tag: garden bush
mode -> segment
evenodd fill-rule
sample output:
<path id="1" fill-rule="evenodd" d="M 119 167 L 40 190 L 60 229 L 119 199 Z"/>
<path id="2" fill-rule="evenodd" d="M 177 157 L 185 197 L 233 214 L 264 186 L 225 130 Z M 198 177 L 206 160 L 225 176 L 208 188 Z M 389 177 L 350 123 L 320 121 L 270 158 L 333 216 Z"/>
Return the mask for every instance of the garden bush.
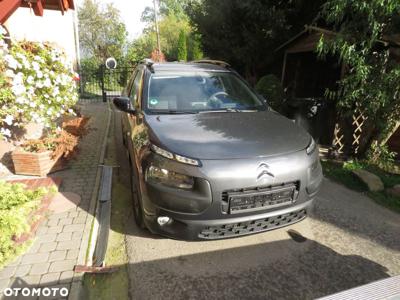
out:
<path id="1" fill-rule="evenodd" d="M 30 222 L 33 220 L 29 216 L 38 206 L 43 196 L 48 192 L 43 187 L 36 190 L 27 190 L 23 184 L 13 184 L 0 181 L 0 261 L 0 267 L 3 265 L 16 254 L 18 254 L 23 245 L 17 246 L 13 239 L 18 237 L 25 232 L 29 231 Z"/>

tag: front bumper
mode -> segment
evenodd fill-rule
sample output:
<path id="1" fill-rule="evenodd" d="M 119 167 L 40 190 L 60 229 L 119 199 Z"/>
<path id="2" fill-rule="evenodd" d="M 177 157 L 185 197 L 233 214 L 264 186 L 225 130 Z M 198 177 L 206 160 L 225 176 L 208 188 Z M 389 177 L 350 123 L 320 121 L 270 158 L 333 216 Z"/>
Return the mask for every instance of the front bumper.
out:
<path id="1" fill-rule="evenodd" d="M 141 180 L 141 190 L 144 213 L 145 224 L 151 232 L 174 238 L 189 240 L 228 238 L 270 230 L 295 223 L 305 218 L 319 189 L 322 179 L 322 169 L 318 159 L 318 151 L 309 157 L 302 151 L 278 157 L 260 158 L 226 161 L 202 161 L 202 168 L 189 166 L 169 160 L 154 154 L 150 154 L 142 166 L 142 175 L 150 163 L 169 170 L 196 178 L 194 187 L 192 191 L 184 191 Z M 232 192 L 258 189 L 264 187 L 282 186 L 282 184 L 297 185 L 296 193 L 292 202 L 279 206 L 266 206 L 254 211 L 244 210 L 234 214 L 225 209 L 227 202 L 223 194 Z M 267 165 L 274 176 L 266 175 L 259 179 L 255 175 L 260 174 L 259 165 Z M 161 226 L 156 220 L 159 216 L 168 217 L 173 221 Z"/>
<path id="2" fill-rule="evenodd" d="M 156 216 L 145 216 L 145 223 L 147 227 L 151 232 L 176 239 L 189 240 L 211 240 L 237 237 L 255 233 L 259 233 L 279 228 L 293 224 L 304 219 L 310 211 L 313 205 L 313 199 L 306 202 L 271 212 L 242 217 L 212 220 L 203 220 L 183 219 L 177 218 L 176 214 L 171 214 L 171 212 L 161 210 L 159 216 L 166 216 L 171 217 L 172 221 L 162 226 L 158 224 Z"/>

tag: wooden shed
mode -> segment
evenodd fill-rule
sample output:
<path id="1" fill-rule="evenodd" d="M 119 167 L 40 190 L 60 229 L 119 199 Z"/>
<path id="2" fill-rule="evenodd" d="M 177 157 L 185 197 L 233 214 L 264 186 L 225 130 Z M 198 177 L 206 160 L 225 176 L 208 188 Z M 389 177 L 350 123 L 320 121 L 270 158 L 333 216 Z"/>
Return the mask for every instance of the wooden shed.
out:
<path id="1" fill-rule="evenodd" d="M 326 99 L 325 94 L 326 89 L 335 90 L 338 83 L 345 73 L 346 67 L 340 63 L 337 57 L 329 56 L 322 59 L 318 57 L 317 50 L 318 44 L 322 36 L 326 39 L 334 37 L 337 33 L 318 27 L 306 25 L 304 30 L 283 44 L 276 50 L 284 53 L 281 81 L 287 95 L 288 103 L 298 108 L 293 114 L 302 114 L 302 119 L 305 126 L 321 145 L 337 149 L 341 152 L 352 154 L 356 153 L 363 142 L 361 136 L 366 119 L 361 112 L 355 109 L 352 116 L 344 120 L 338 121 L 335 101 Z M 391 57 L 400 63 L 400 36 L 386 37 L 378 43 L 385 47 L 391 47 Z M 391 150 L 400 153 L 400 128 L 389 141 Z M 314 115 L 309 107 L 316 107 L 317 111 Z M 292 119 L 297 119 L 296 115 L 289 115 Z"/>

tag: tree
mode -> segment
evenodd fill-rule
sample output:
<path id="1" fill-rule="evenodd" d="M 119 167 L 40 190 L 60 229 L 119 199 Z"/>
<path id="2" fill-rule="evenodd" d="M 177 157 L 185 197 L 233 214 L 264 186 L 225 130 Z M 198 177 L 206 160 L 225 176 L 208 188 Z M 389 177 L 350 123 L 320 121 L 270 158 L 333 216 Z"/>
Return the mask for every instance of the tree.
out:
<path id="1" fill-rule="evenodd" d="M 117 60 L 121 60 L 124 56 L 126 48 L 127 38 L 127 31 L 124 23 L 120 21 L 120 11 L 111 4 L 107 4 L 106 6 L 102 6 L 94 0 L 84 0 L 83 4 L 78 8 L 79 28 L 79 37 L 82 55 L 83 58 L 91 59 L 98 63 L 103 63 L 107 57 L 114 56 Z"/>
<path id="2" fill-rule="evenodd" d="M 216 59 L 226 60 L 253 82 L 276 62 L 279 54 L 274 50 L 281 44 L 303 29 L 305 24 L 311 24 L 318 13 L 319 7 L 325 1 L 321 0 L 312 1 L 306 0 L 281 1 L 277 0 L 200 0 L 193 0 L 185 7 L 190 18 L 192 26 L 201 37 L 202 47 L 206 56 Z"/>
<path id="3" fill-rule="evenodd" d="M 180 33 L 183 31 L 187 36 L 186 47 L 187 54 L 185 60 L 189 58 L 202 56 L 199 40 L 199 36 L 193 34 L 186 14 L 184 9 L 186 5 L 187 1 L 169 0 L 160 0 L 160 18 L 159 25 L 161 49 L 168 61 L 174 61 L 178 60 L 178 48 Z M 156 37 L 154 27 L 154 9 L 151 7 L 146 7 L 142 15 L 142 21 L 147 23 L 142 35 L 128 46 L 128 53 L 136 53 L 136 58 L 142 59 L 149 57 L 156 46 Z"/>
<path id="4" fill-rule="evenodd" d="M 177 55 L 178 61 L 187 61 L 187 50 L 186 35 L 184 31 L 182 29 L 180 32 L 178 43 L 178 47 L 177 51 L 178 51 Z"/>
<path id="5" fill-rule="evenodd" d="M 400 64 L 392 59 L 389 47 L 391 37 L 400 33 L 399 27 L 400 17 L 400 2 L 396 0 L 361 0 L 357 1 L 331 0 L 324 5 L 321 15 L 327 24 L 337 33 L 332 39 L 322 38 L 319 43 L 318 52 L 323 57 L 327 55 L 336 55 L 347 68 L 346 74 L 339 83 L 338 91 L 327 91 L 328 95 L 336 99 L 343 115 L 347 112 L 352 112 L 357 105 L 362 108 L 375 128 L 370 139 L 369 145 L 382 146 L 395 128 L 400 118 Z"/>

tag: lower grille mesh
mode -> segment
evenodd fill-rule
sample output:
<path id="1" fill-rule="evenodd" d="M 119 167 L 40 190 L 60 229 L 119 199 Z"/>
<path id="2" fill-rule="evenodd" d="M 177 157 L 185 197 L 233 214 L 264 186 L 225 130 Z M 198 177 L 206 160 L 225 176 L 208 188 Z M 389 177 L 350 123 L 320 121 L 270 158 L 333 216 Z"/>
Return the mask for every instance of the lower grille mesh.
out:
<path id="1" fill-rule="evenodd" d="M 305 209 L 298 211 L 262 219 L 237 223 L 233 223 L 216 226 L 207 227 L 200 232 L 198 236 L 204 239 L 218 239 L 231 237 L 255 233 L 270 230 L 288 225 L 299 221 L 305 218 L 307 214 Z"/>

